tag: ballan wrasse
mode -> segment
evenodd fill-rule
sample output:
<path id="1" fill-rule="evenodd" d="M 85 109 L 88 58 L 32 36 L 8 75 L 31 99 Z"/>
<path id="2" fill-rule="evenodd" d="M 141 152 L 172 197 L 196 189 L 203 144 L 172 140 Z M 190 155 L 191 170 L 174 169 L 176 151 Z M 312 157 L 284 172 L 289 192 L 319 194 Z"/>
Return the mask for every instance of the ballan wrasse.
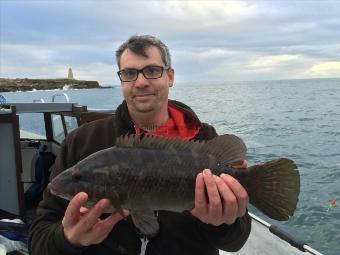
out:
<path id="1" fill-rule="evenodd" d="M 241 139 L 233 135 L 220 135 L 209 141 L 188 141 L 157 136 L 146 135 L 142 137 L 131 135 L 118 138 L 115 146 L 97 152 L 87 157 L 54 178 L 48 187 L 52 194 L 69 200 L 80 191 L 88 193 L 88 207 L 92 206 L 102 198 L 108 198 L 112 203 L 111 211 L 117 211 L 122 212 L 122 208 L 129 209 L 134 223 L 144 234 L 153 235 L 158 231 L 159 227 L 154 211 L 163 210 L 181 212 L 194 208 L 195 182 L 197 174 L 205 169 L 211 169 L 213 174 L 218 175 L 225 173 L 235 177 L 247 191 L 251 204 L 270 217 L 277 220 L 287 220 L 292 216 L 297 204 L 300 188 L 300 177 L 296 166 L 291 159 L 282 158 L 251 166 L 243 170 L 238 170 L 229 166 L 244 159 L 246 152 L 246 147 Z"/>

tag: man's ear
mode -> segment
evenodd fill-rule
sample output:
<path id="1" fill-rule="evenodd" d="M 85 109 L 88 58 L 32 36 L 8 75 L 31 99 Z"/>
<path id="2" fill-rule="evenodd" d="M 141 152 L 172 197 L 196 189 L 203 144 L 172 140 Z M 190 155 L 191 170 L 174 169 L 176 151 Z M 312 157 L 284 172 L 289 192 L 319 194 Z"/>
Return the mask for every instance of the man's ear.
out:
<path id="1" fill-rule="evenodd" d="M 169 79 L 169 87 L 172 87 L 174 82 L 174 76 L 175 72 L 174 74 L 174 69 L 170 67 L 170 68 L 167 72 Z"/>

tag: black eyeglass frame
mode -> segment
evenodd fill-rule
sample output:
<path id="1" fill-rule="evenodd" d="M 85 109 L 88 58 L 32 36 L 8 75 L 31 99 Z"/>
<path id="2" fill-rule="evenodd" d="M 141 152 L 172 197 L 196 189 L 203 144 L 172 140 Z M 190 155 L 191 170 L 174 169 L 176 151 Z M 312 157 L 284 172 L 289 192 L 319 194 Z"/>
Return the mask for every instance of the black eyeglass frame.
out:
<path id="1" fill-rule="evenodd" d="M 162 77 L 164 70 L 167 71 L 171 68 L 170 67 L 166 67 L 153 65 L 148 65 L 150 66 L 145 66 L 145 67 L 141 69 L 129 68 L 124 69 L 120 70 L 117 72 L 118 76 L 122 83 L 123 82 L 132 82 L 137 80 L 140 73 L 142 73 L 145 79 L 158 79 Z M 157 77 L 149 78 L 144 74 L 144 70 L 147 68 L 151 68 L 149 67 L 153 67 L 160 68 L 161 70 L 161 72 L 159 76 Z M 135 79 L 131 80 L 122 80 L 121 75 L 124 70 L 133 70 L 137 71 L 137 75 L 136 75 Z"/>

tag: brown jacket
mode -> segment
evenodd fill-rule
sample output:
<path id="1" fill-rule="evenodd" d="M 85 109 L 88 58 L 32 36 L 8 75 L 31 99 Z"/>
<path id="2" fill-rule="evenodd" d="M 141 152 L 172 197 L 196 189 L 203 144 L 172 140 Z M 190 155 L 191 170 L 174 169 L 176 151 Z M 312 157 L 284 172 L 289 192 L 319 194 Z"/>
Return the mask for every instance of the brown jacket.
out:
<path id="1" fill-rule="evenodd" d="M 188 212 L 179 213 L 159 210 L 158 217 L 160 224 L 160 231 L 154 239 L 149 240 L 145 253 L 149 255 L 153 254 L 174 255 L 186 254 L 205 255 L 218 255 L 218 248 L 227 251 L 237 251 L 243 246 L 249 235 L 251 227 L 251 220 L 248 214 L 241 218 L 237 219 L 233 225 L 223 225 L 216 227 L 202 223 Z M 37 217 L 31 226 L 29 238 L 29 250 L 31 255 L 81 254 L 85 255 L 92 254 L 110 255 L 119 254 L 140 254 L 141 237 L 130 219 L 117 223 L 106 239 L 100 244 L 82 248 L 76 248 L 71 246 L 64 237 L 61 222 L 65 212 L 68 202 L 45 191 L 44 197 L 37 210 Z M 99 150 L 114 146 L 116 137 L 126 134 L 133 134 L 135 130 L 124 101 L 117 109 L 115 116 L 99 120 L 83 125 L 68 136 L 62 144 L 60 152 L 52 168 L 51 178 L 68 168 L 87 156 Z M 179 102 L 170 101 L 185 112 L 186 117 L 196 121 L 202 127 L 194 140 L 209 140 L 217 135 L 215 129 L 211 126 L 200 122 L 194 112 L 187 106 Z"/>

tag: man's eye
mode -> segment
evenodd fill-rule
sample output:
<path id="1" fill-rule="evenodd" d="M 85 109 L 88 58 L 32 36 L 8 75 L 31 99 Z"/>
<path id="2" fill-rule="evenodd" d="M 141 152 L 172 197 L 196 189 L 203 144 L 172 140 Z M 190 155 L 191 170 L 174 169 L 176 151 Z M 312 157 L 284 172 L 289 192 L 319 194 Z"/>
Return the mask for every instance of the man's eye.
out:
<path id="1" fill-rule="evenodd" d="M 156 68 L 152 67 L 149 67 L 144 70 L 149 73 L 153 73 L 156 72 Z"/>
<path id="2" fill-rule="evenodd" d="M 144 69 L 144 72 L 149 75 L 154 75 L 159 73 L 160 72 L 160 68 L 156 67 L 148 67 Z"/>
<path id="3" fill-rule="evenodd" d="M 123 75 L 126 76 L 130 77 L 135 75 L 136 71 L 134 70 L 124 70 Z"/>

